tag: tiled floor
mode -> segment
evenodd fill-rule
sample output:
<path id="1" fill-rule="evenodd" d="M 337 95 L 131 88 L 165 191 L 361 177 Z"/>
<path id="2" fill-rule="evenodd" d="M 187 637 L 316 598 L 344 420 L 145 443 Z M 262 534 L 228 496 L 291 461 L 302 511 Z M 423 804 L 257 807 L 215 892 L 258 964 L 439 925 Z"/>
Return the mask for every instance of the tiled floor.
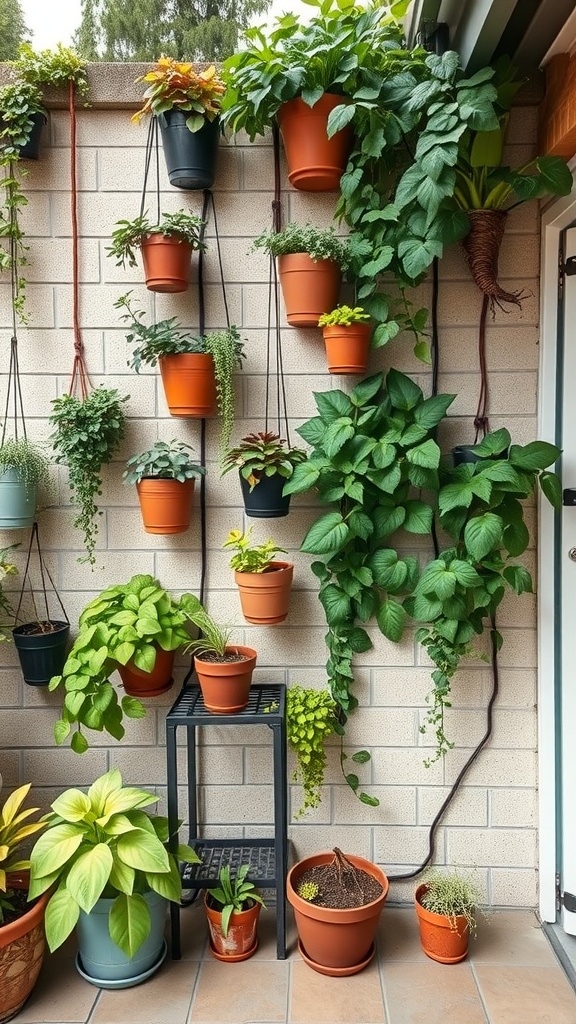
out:
<path id="1" fill-rule="evenodd" d="M 72 947 L 46 960 L 40 981 L 29 1002 L 17 1019 L 20 1024 L 187 1024 L 576 1024 L 576 997 L 534 915 L 526 911 L 495 912 L 488 923 L 481 921 L 467 962 L 447 967 L 428 960 L 421 950 L 415 917 L 412 909 L 386 907 L 382 913 L 375 961 L 359 975 L 338 979 L 326 978 L 308 968 L 295 949 L 294 932 L 290 929 L 290 957 L 285 961 L 275 960 L 275 925 L 273 909 L 263 913 L 260 925 L 260 948 L 252 959 L 228 966 L 213 960 L 206 948 L 206 927 L 201 906 L 183 911 L 183 960 L 175 963 L 167 959 L 157 974 L 144 985 L 121 991 L 102 991 L 83 981 L 74 968 Z"/>

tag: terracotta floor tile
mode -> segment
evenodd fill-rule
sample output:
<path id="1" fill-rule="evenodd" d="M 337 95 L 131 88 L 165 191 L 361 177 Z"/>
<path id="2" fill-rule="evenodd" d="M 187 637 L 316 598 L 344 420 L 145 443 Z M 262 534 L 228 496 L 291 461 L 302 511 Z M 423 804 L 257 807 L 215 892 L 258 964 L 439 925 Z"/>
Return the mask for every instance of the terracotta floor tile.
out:
<path id="1" fill-rule="evenodd" d="M 200 960 L 207 956 L 208 930 L 203 904 L 195 904 L 189 907 L 182 908 L 180 914 L 181 947 L 182 959 L 191 960 Z M 165 933 L 168 939 L 170 934 L 170 925 L 169 922 Z"/>
<path id="2" fill-rule="evenodd" d="M 375 960 L 363 971 L 353 976 L 335 979 L 320 974 L 312 970 L 301 959 L 291 963 L 292 977 L 291 997 L 288 1020 L 292 1024 L 340 1024 L 385 1024 L 386 1019 L 384 1009 L 378 966 Z"/>
<path id="3" fill-rule="evenodd" d="M 486 1024 L 486 1019 L 471 968 L 465 963 L 447 966 L 434 963 L 428 959 L 425 963 L 385 963 L 382 969 L 386 1007 L 390 1024 Z"/>
<path id="4" fill-rule="evenodd" d="M 424 962 L 426 958 L 421 946 L 417 918 L 413 908 L 394 908 L 385 906 L 379 922 L 377 937 L 378 954 L 381 962 L 385 963 L 391 961 L 411 961 Z"/>
<path id="5" fill-rule="evenodd" d="M 213 959 L 202 963 L 188 1021 L 193 1024 L 204 1021 L 225 1024 L 244 1024 L 248 1022 L 285 1022 L 288 991 L 289 965 L 285 962 L 258 961 L 253 957 L 248 960 L 233 964 L 224 964 Z"/>
<path id="6" fill-rule="evenodd" d="M 254 956 L 256 960 L 277 960 L 276 908 L 272 906 L 262 911 L 259 919 L 258 930 L 259 947 Z M 287 913 L 286 940 L 287 959 L 297 957 L 297 935 L 292 913 Z"/>
<path id="7" fill-rule="evenodd" d="M 73 958 L 53 958 L 48 954 L 45 959 L 39 979 L 30 998 L 17 1018 L 19 1024 L 37 1024 L 37 1022 L 53 1022 L 53 1024 L 67 1024 L 67 1022 L 85 1022 L 98 995 L 98 990 L 83 979 L 75 969 Z"/>
<path id="8" fill-rule="evenodd" d="M 141 985 L 118 991 L 102 990 L 98 1002 L 90 1019 L 90 1024 L 153 1024 L 185 1024 L 190 1004 L 194 982 L 200 965 L 190 961 L 172 962 L 168 958 L 158 972 L 147 982 Z"/>
<path id="9" fill-rule="evenodd" d="M 559 966 L 543 967 L 499 967 L 483 965 L 473 967 L 491 1024 L 576 1024 L 576 995 Z"/>
<path id="10" fill-rule="evenodd" d="M 529 911 L 496 911 L 486 920 L 479 916 L 477 926 L 477 937 L 470 942 L 469 959 L 474 963 L 492 963 L 500 965 L 524 965 L 551 966 L 557 963 L 554 953 L 534 913 Z"/>

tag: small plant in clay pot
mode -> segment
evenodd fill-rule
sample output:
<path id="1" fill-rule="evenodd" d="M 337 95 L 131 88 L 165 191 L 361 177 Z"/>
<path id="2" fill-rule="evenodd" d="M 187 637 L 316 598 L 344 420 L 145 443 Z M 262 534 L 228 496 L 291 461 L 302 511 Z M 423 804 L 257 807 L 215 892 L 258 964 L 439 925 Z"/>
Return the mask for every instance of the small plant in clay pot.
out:
<path id="1" fill-rule="evenodd" d="M 329 372 L 343 374 L 364 374 L 366 371 L 372 331 L 369 314 L 360 306 L 352 308 L 346 305 L 339 305 L 329 313 L 325 313 L 318 319 L 318 326 L 322 328 L 326 349 Z"/>
<path id="2" fill-rule="evenodd" d="M 242 710 L 248 703 L 250 687 L 257 654 L 252 648 L 231 644 L 232 630 L 218 625 L 194 595 L 187 595 L 186 610 L 188 617 L 200 631 L 199 637 L 191 642 L 186 650 L 194 653 L 194 666 L 202 692 L 206 709 L 215 714 L 232 714 Z"/>
<path id="3" fill-rule="evenodd" d="M 241 865 L 232 877 L 230 864 L 225 864 L 219 870 L 219 887 L 207 890 L 205 894 L 205 908 L 210 934 L 210 951 L 216 959 L 226 962 L 238 962 L 249 958 L 258 949 L 257 928 L 260 910 L 265 905 L 252 882 L 246 880 L 249 868 L 248 864 Z"/>
<path id="4" fill-rule="evenodd" d="M 287 616 L 294 568 L 292 563 L 276 560 L 275 555 L 280 552 L 285 553 L 285 549 L 279 547 L 270 539 L 257 546 L 251 542 L 253 526 L 248 531 L 232 530 L 223 546 L 234 551 L 230 563 L 239 590 L 243 615 L 246 620 L 258 624 L 270 625 L 284 621 Z"/>
<path id="5" fill-rule="evenodd" d="M 422 947 L 427 956 L 436 961 L 447 964 L 460 962 L 467 956 L 469 940 L 476 932 L 476 912 L 485 895 L 476 881 L 467 874 L 456 871 L 447 872 L 436 870 L 428 874 L 415 892 L 415 905 L 419 924 Z"/>

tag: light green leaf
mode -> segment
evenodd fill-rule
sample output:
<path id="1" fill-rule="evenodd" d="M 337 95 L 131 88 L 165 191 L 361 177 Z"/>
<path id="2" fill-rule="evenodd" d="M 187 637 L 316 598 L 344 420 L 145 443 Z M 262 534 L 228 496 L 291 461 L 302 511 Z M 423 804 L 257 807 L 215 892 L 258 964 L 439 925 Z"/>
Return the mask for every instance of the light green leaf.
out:
<path id="1" fill-rule="evenodd" d="M 69 871 L 66 883 L 68 890 L 85 913 L 90 913 L 95 904 L 100 897 L 109 878 L 113 862 L 113 855 L 108 845 L 104 843 L 99 843 L 90 850 L 79 856 Z"/>
<path id="2" fill-rule="evenodd" d="M 84 826 L 72 823 L 62 823 L 51 828 L 42 834 L 36 842 L 31 860 L 31 878 L 40 878 L 54 872 L 71 859 L 81 844 L 84 837 Z"/>
<path id="3" fill-rule="evenodd" d="M 117 858 L 115 858 L 111 870 L 109 880 L 109 884 L 114 887 L 117 891 L 130 895 L 133 891 L 136 875 L 135 869 L 132 868 L 125 864 Z"/>
<path id="4" fill-rule="evenodd" d="M 139 870 L 150 872 L 168 872 L 169 868 L 168 855 L 163 845 L 156 837 L 144 832 L 138 832 L 121 836 L 118 840 L 117 847 L 117 854 L 124 863 Z"/>
<path id="5" fill-rule="evenodd" d="M 139 894 L 128 895 L 121 893 L 114 902 L 111 908 L 109 918 L 109 929 L 111 938 L 127 957 L 132 958 L 149 935 L 151 924 L 149 909 L 143 896 Z"/>
<path id="6" fill-rule="evenodd" d="M 473 518 L 467 524 L 464 531 L 464 539 L 467 549 L 475 560 L 479 561 L 502 541 L 503 531 L 503 523 L 501 517 L 489 512 Z"/>
<path id="7" fill-rule="evenodd" d="M 107 800 L 114 793 L 121 789 L 122 785 L 122 779 L 120 771 L 116 768 L 113 768 L 98 779 L 91 785 L 88 791 L 88 796 L 91 803 L 93 812 L 98 816 L 102 813 Z"/>
<path id="8" fill-rule="evenodd" d="M 332 554 L 341 549 L 344 545 L 349 535 L 349 528 L 340 513 L 332 512 L 321 517 L 308 531 L 301 546 L 302 551 L 313 554 Z"/>
<path id="9" fill-rule="evenodd" d="M 72 932 L 78 921 L 80 910 L 75 900 L 65 887 L 60 887 L 52 896 L 46 908 L 44 923 L 47 942 L 51 953 L 60 947 Z"/>
<path id="10" fill-rule="evenodd" d="M 406 453 L 406 457 L 407 461 L 415 465 L 428 469 L 437 469 L 440 462 L 441 453 L 438 445 L 433 439 L 429 439 L 424 442 L 410 449 Z"/>
<path id="11" fill-rule="evenodd" d="M 83 792 L 77 789 L 71 788 L 64 793 L 55 800 L 52 805 L 53 810 L 61 817 L 70 822 L 77 822 L 83 819 L 87 813 L 91 811 L 91 802 L 89 796 Z"/>

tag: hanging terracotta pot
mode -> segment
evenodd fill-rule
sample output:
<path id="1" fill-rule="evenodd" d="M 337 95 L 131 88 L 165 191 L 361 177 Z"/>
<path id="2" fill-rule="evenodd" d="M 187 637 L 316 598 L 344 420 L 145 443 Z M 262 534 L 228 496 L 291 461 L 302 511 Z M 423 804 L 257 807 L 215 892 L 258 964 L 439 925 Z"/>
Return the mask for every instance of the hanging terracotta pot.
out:
<path id="1" fill-rule="evenodd" d="M 280 518 L 289 515 L 290 495 L 284 496 L 282 492 L 287 479 L 277 474 L 261 477 L 260 481 L 251 489 L 247 480 L 240 473 L 240 481 L 246 515 L 252 518 Z"/>
<path id="2" fill-rule="evenodd" d="M 232 658 L 236 654 L 242 656 L 242 660 L 215 661 L 206 659 L 199 655 L 194 655 L 194 666 L 202 692 L 205 708 L 215 714 L 232 714 L 242 710 L 248 703 L 250 687 L 257 656 L 256 651 L 248 647 L 236 645 L 225 648 L 227 655 Z"/>
<path id="3" fill-rule="evenodd" d="M 428 957 L 440 963 L 451 964 L 460 962 L 467 957 L 469 943 L 469 927 L 465 916 L 457 916 L 454 921 L 447 917 L 432 912 L 423 907 L 420 901 L 428 886 L 424 884 L 418 887 L 415 894 L 415 905 L 419 926 L 421 943 L 424 951 Z"/>
<path id="4" fill-rule="evenodd" d="M 156 477 L 146 477 L 136 484 L 145 532 L 153 534 L 173 534 L 185 532 L 189 527 L 190 523 L 195 480 L 191 479 L 182 482 L 172 479 L 164 479 Z"/>
<path id="5" fill-rule="evenodd" d="M 352 129 L 349 124 L 329 139 L 327 133 L 327 123 L 330 112 L 346 100 L 341 96 L 326 93 L 311 107 L 300 98 L 293 99 L 282 105 L 278 112 L 278 121 L 286 154 L 289 182 L 297 189 L 314 192 L 338 190 L 341 177 L 345 169 L 352 143 Z"/>
<path id="6" fill-rule="evenodd" d="M 297 891 L 300 878 L 311 868 L 329 864 L 334 860 L 335 852 L 329 851 L 306 858 L 294 865 L 287 875 L 287 898 L 293 908 L 299 939 L 299 950 L 308 965 L 318 972 L 331 976 L 347 976 L 360 972 L 374 957 L 374 940 L 380 915 L 387 897 L 389 885 L 387 877 L 378 866 L 361 857 L 347 854 L 346 859 L 355 867 L 365 871 L 378 881 L 383 888 L 380 896 L 364 906 L 341 909 L 327 908 L 315 905 L 299 896 Z"/>
<path id="7" fill-rule="evenodd" d="M 293 326 L 306 327 L 317 327 L 319 316 L 334 309 L 338 302 L 341 279 L 341 271 L 339 265 L 334 261 L 328 259 L 315 261 L 306 253 L 282 255 L 278 259 L 278 268 L 288 323 Z"/>
<path id="8" fill-rule="evenodd" d="M 366 374 L 372 329 L 371 324 L 361 323 L 354 323 L 349 325 L 335 325 L 323 327 L 323 334 L 326 350 L 329 373 L 336 374 Z"/>
<path id="9" fill-rule="evenodd" d="M 119 664 L 117 666 L 126 694 L 139 698 L 144 698 L 157 696 L 169 690 L 174 682 L 172 674 L 175 655 L 175 651 L 165 651 L 161 648 L 157 647 L 155 664 L 151 672 L 146 672 L 136 666 L 132 658 L 125 666 Z"/>
<path id="10" fill-rule="evenodd" d="M 178 417 L 206 418 L 214 414 L 216 407 L 216 391 L 213 356 L 206 354 L 186 353 L 159 357 L 159 365 L 167 403 L 171 415 Z"/>
<path id="11" fill-rule="evenodd" d="M 210 891 L 206 890 L 204 904 L 209 928 L 210 940 L 210 951 L 213 957 L 223 962 L 233 963 L 244 961 L 254 954 L 258 946 L 257 929 L 261 905 L 257 902 L 247 909 L 239 912 L 234 910 L 231 916 L 226 937 L 222 931 L 222 912 L 217 907 L 210 904 Z"/>
<path id="12" fill-rule="evenodd" d="M 234 577 L 239 590 L 242 612 L 247 621 L 255 624 L 270 625 L 284 621 L 288 614 L 294 566 L 290 563 L 279 561 L 272 561 L 267 569 L 262 573 L 234 571 Z"/>
<path id="13" fill-rule="evenodd" d="M 141 244 L 141 249 L 147 288 L 152 291 L 166 293 L 174 293 L 186 291 L 189 283 L 190 263 L 192 248 L 190 243 L 177 236 L 166 236 L 157 232 L 146 237 Z"/>
<path id="14" fill-rule="evenodd" d="M 0 985 L 0 1024 L 13 1019 L 17 1015 L 32 992 L 41 968 L 45 952 L 44 917 L 47 904 L 52 892 L 42 894 L 26 913 L 14 921 L 0 926 L 0 977 L 3 981 Z M 27 891 L 29 883 L 29 874 L 7 876 L 8 888 Z"/>

